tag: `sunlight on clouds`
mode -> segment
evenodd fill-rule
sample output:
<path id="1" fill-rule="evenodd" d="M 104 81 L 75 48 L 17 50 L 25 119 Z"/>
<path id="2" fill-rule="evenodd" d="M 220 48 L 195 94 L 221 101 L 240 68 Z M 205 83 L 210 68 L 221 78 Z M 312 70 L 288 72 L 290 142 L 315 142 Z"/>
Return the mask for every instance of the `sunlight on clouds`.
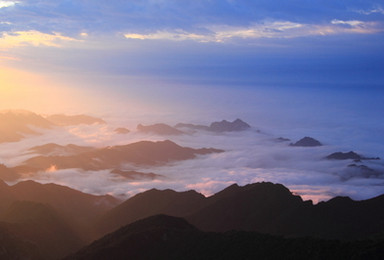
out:
<path id="1" fill-rule="evenodd" d="M 168 31 L 157 31 L 156 33 L 150 34 L 124 34 L 124 37 L 128 39 L 150 40 L 168 40 L 179 41 L 192 40 L 200 42 L 205 42 L 216 41 L 211 37 L 206 35 L 202 35 L 193 33 L 189 33 L 183 30 L 179 29 L 176 30 L 172 32 Z"/>
<path id="2" fill-rule="evenodd" d="M 35 46 L 62 47 L 62 42 L 68 42 L 79 41 L 73 38 L 64 36 L 59 33 L 49 34 L 44 33 L 37 31 L 17 31 L 19 32 L 7 33 L 3 33 L 0 38 L 0 48 L 10 48 L 30 45 Z"/>
<path id="3" fill-rule="evenodd" d="M 318 35 L 328 35 L 354 33 L 363 34 L 377 33 L 383 30 L 377 22 L 366 22 L 355 20 L 346 21 L 334 19 L 328 24 L 323 24 L 319 25 L 313 24 L 303 24 L 286 21 L 277 21 L 260 23 L 247 27 L 237 27 L 222 25 L 208 26 L 204 28 L 211 32 L 207 34 L 190 33 L 181 29 L 170 31 L 157 31 L 151 34 L 124 34 L 125 38 L 129 39 L 152 40 L 165 40 L 180 41 L 191 40 L 199 42 L 226 42 L 235 39 L 248 39 L 271 38 L 289 38 L 304 37 Z"/>
<path id="4" fill-rule="evenodd" d="M 20 3 L 17 1 L 0 1 L 0 9 L 3 8 L 9 7 L 11 6 L 15 6 L 13 5 Z"/>
<path id="5" fill-rule="evenodd" d="M 354 27 L 359 26 L 363 26 L 364 24 L 364 22 L 356 20 L 352 20 L 346 21 L 334 19 L 334 20 L 331 21 L 332 24 L 336 24 L 347 25 Z"/>

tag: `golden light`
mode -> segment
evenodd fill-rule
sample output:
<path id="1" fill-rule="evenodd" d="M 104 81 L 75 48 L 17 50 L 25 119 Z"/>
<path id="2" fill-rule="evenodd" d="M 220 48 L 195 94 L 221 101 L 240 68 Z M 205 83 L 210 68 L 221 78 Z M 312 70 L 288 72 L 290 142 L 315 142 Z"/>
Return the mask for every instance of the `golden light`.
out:
<path id="1" fill-rule="evenodd" d="M 76 96 L 73 92 L 73 90 L 64 86 L 60 85 L 61 84 L 36 73 L 28 72 L 0 65 L 0 109 L 26 109 L 34 112 L 45 113 L 57 111 L 61 112 L 66 107 L 74 104 L 67 104 L 76 100 Z"/>
<path id="2" fill-rule="evenodd" d="M 59 33 L 48 34 L 37 31 L 31 30 L 33 31 L 19 31 L 11 33 L 3 33 L 0 38 L 0 48 L 4 49 L 17 47 L 30 45 L 33 46 L 41 46 L 58 47 L 62 47 L 62 43 L 69 42 L 76 42 L 80 41 L 70 37 L 64 36 Z"/>

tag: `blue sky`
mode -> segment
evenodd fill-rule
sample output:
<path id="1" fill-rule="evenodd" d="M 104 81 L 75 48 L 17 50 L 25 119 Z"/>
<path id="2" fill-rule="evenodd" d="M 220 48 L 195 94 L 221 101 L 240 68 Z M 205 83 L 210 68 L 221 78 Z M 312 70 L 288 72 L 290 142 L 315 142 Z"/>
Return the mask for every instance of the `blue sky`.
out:
<path id="1" fill-rule="evenodd" d="M 238 1 L 234 0 L 178 1 L 155 0 L 137 1 L 64 1 L 30 0 L 26 1 L 0 1 L 0 56 L 3 62 L 11 62 L 26 69 L 69 73 L 73 71 L 152 77 L 168 81 L 179 81 L 190 83 L 249 85 L 262 84 L 303 84 L 324 82 L 381 84 L 383 80 L 384 4 L 379 0 L 325 1 L 304 0 L 288 1 Z"/>
<path id="2" fill-rule="evenodd" d="M 383 87 L 384 77 L 384 4 L 377 0 L 320 1 L 308 0 L 285 1 L 281 0 L 269 1 L 223 0 L 187 1 L 154 0 L 136 1 L 59 1 L 37 0 L 20 1 L 0 0 L 0 65 L 4 68 L 11 68 L 44 77 L 44 83 L 28 84 L 17 82 L 8 87 L 24 92 L 28 85 L 46 85 L 46 88 L 68 90 L 72 96 L 96 96 L 91 103 L 98 104 L 104 98 L 112 99 L 124 96 L 127 100 L 166 107 L 170 103 L 193 106 L 208 88 L 213 90 L 218 99 L 224 100 L 229 96 L 250 97 L 248 90 L 283 89 L 287 94 L 302 91 L 309 93 L 314 89 L 321 89 L 321 95 L 327 100 L 328 90 L 343 89 L 342 95 L 351 95 L 348 89 L 354 88 L 371 93 L 372 98 L 378 97 L 376 91 Z M 28 97 L 23 95 L 15 104 L 20 107 Z M 236 94 L 226 94 L 230 89 Z M 16 78 L 28 78 L 19 74 Z M 44 110 L 52 105 L 48 102 Z M 214 106 L 215 100 L 208 100 Z M 36 94 L 36 99 L 44 94 Z M 45 103 L 40 99 L 36 103 Z M 370 97 L 364 94 L 367 101 Z"/>

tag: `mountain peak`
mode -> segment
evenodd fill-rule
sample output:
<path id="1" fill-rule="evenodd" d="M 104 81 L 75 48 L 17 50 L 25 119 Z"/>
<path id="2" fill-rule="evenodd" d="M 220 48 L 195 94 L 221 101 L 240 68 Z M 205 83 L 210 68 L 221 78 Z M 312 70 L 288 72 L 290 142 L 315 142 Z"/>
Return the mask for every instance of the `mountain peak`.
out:
<path id="1" fill-rule="evenodd" d="M 155 215 L 142 219 L 141 219 L 127 226 L 127 228 L 131 228 L 144 230 L 156 228 L 162 228 L 184 230 L 196 230 L 196 228 L 192 225 L 187 222 L 184 218 L 176 217 L 163 214 L 157 214 L 159 215 Z"/>
<path id="2" fill-rule="evenodd" d="M 291 146 L 304 147 L 309 147 L 322 146 L 322 144 L 317 140 L 311 137 L 305 137 L 301 139 L 300 140 L 293 144 L 291 144 Z"/>
<path id="3" fill-rule="evenodd" d="M 242 131 L 251 128 L 251 126 L 240 119 L 237 119 L 232 122 L 226 121 L 228 120 L 223 120 L 220 122 L 214 122 L 209 126 L 209 130 L 215 132 L 225 132 Z"/>

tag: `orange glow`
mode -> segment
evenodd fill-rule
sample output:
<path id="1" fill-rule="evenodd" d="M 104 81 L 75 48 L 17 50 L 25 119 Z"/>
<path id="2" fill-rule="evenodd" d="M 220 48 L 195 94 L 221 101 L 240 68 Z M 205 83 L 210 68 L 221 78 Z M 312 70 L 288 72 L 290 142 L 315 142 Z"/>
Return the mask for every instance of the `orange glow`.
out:
<path id="1" fill-rule="evenodd" d="M 51 173 L 58 171 L 57 170 L 57 166 L 55 165 L 51 165 L 47 170 L 46 168 L 46 172 Z"/>
<path id="2" fill-rule="evenodd" d="M 38 74 L 15 69 L 3 66 L 0 65 L 0 109 L 24 109 L 40 113 L 51 113 L 64 111 L 70 107 L 74 107 L 74 102 L 79 99 L 73 88 L 65 87 L 51 79 Z"/>
<path id="3" fill-rule="evenodd" d="M 30 45 L 33 46 L 40 46 L 61 47 L 62 43 L 69 42 L 74 42 L 79 40 L 64 36 L 59 33 L 48 34 L 35 31 L 19 31 L 11 34 L 4 33 L 0 39 L 0 48 L 4 49 Z"/>

